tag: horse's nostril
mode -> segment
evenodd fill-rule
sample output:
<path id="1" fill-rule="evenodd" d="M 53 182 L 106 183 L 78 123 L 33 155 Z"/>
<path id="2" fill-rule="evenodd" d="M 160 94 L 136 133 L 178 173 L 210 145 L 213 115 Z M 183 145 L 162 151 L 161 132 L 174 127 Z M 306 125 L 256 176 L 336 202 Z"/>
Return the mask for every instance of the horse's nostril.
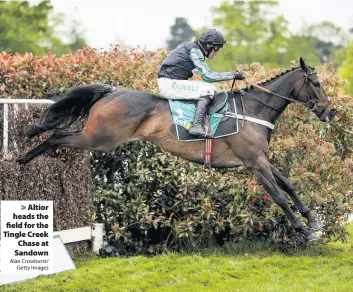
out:
<path id="1" fill-rule="evenodd" d="M 332 109 L 332 111 L 331 109 L 329 113 L 330 117 L 334 117 L 336 115 L 337 111 L 338 110 Z"/>

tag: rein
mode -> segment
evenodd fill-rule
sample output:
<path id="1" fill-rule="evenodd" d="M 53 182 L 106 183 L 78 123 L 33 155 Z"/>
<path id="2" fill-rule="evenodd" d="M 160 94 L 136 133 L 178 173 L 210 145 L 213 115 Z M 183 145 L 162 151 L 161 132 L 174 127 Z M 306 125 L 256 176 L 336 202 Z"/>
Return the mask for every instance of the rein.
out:
<path id="1" fill-rule="evenodd" d="M 289 97 L 284 96 L 276 93 L 251 81 L 247 79 L 244 79 L 243 81 L 259 89 L 264 92 L 281 98 L 287 100 L 291 103 L 301 104 L 307 107 L 310 111 L 314 111 L 316 108 L 317 103 L 323 101 L 330 101 L 330 99 L 329 98 L 317 100 L 309 100 L 306 102 L 304 102 L 297 100 L 297 98 L 304 85 L 309 81 L 308 77 L 313 74 L 317 74 L 316 72 L 312 72 L 308 74 L 304 74 L 304 80 L 295 98 L 294 99 Z M 272 109 L 278 112 L 280 112 L 281 111 L 268 105 L 260 99 L 253 95 L 248 93 L 248 94 L 267 107 Z M 232 91 L 235 83 L 235 80 L 234 78 L 231 89 Z"/>

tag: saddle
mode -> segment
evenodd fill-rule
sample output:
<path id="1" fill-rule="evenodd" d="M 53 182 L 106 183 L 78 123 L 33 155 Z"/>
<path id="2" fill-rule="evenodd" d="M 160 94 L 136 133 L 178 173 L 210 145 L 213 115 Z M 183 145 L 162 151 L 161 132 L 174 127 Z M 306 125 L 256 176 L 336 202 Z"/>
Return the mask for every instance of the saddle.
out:
<path id="1" fill-rule="evenodd" d="M 226 104 L 228 99 L 228 95 L 226 92 L 222 91 L 223 92 L 217 92 L 214 98 L 208 108 L 208 114 L 211 115 L 212 113 L 216 113 L 220 111 Z"/>
<path id="2" fill-rule="evenodd" d="M 244 110 L 243 97 L 241 92 L 218 92 L 209 106 L 205 119 L 204 124 L 207 134 L 207 138 L 215 139 L 237 134 L 243 125 L 243 120 L 238 120 L 237 115 L 243 115 Z M 206 140 L 206 137 L 197 137 L 189 134 L 188 132 L 192 125 L 194 119 L 196 108 L 197 100 L 169 100 L 169 103 L 172 115 L 172 122 L 175 126 L 175 134 L 180 141 L 185 141 L 189 142 Z"/>

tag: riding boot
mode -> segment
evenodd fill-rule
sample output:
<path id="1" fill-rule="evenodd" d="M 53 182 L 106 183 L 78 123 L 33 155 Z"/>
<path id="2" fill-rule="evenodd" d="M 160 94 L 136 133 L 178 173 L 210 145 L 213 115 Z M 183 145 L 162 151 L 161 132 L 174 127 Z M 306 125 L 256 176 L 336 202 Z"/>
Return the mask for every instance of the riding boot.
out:
<path id="1" fill-rule="evenodd" d="M 189 134 L 197 136 L 206 136 L 206 134 L 203 123 L 204 122 L 204 118 L 207 110 L 207 106 L 208 106 L 212 98 L 211 96 L 202 96 L 198 101 L 198 103 L 196 109 L 195 115 L 192 127 L 189 130 Z"/>

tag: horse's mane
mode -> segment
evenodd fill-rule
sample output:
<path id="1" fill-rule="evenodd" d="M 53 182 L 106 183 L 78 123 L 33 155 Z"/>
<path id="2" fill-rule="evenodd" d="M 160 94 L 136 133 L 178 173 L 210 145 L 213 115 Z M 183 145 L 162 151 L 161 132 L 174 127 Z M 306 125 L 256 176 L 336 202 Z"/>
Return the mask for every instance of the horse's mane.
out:
<path id="1" fill-rule="evenodd" d="M 261 85 L 265 85 L 273 81 L 279 77 L 284 75 L 295 70 L 301 68 L 299 67 L 293 67 L 291 68 L 281 72 L 275 76 L 269 79 L 267 79 L 256 84 Z M 239 90 L 235 90 L 236 93 L 240 92 L 240 90 L 248 91 L 249 89 L 253 89 L 254 88 L 252 85 L 249 87 L 242 88 Z M 309 67 L 312 69 L 315 69 L 311 67 Z"/>
<path id="2" fill-rule="evenodd" d="M 267 79 L 259 83 L 256 84 L 260 85 L 264 85 L 272 81 L 273 81 L 279 77 L 285 75 L 289 72 L 291 72 L 301 67 L 293 67 L 291 68 L 281 72 L 275 76 L 269 79 Z"/>

